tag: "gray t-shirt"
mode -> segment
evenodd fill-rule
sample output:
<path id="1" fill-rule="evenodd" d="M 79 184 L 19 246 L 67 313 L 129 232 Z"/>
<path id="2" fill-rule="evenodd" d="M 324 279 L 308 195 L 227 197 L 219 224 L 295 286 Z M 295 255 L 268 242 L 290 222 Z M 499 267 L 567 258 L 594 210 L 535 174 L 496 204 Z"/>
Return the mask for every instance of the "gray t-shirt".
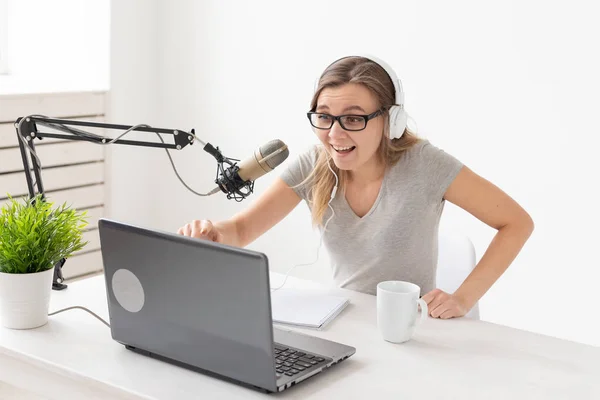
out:
<path id="1" fill-rule="evenodd" d="M 378 282 L 389 280 L 400 280 L 412 282 L 420 286 L 422 295 L 435 288 L 438 250 L 438 227 L 445 201 L 443 195 L 464 164 L 450 155 L 423 139 L 403 154 L 398 163 L 386 171 L 377 199 L 366 215 L 360 219 L 350 207 L 340 189 L 331 204 L 336 214 L 327 226 L 327 231 L 322 238 L 332 261 L 333 280 L 338 286 L 375 295 Z M 291 162 L 280 176 L 291 187 L 296 186 L 306 178 L 314 167 L 318 150 L 316 145 Z M 307 198 L 310 192 L 310 183 L 294 188 L 296 193 L 310 205 Z M 327 209 L 324 222 L 331 216 L 331 210 Z"/>

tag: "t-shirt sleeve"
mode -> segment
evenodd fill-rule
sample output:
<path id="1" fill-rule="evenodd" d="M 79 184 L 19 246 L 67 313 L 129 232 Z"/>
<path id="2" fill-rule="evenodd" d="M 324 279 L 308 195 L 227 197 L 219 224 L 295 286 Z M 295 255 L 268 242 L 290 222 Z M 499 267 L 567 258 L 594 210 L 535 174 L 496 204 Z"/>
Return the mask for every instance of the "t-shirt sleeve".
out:
<path id="1" fill-rule="evenodd" d="M 298 194 L 303 200 L 307 200 L 310 187 L 310 182 L 301 183 L 310 175 L 316 164 L 318 150 L 316 146 L 312 146 L 290 162 L 280 175 L 280 178 Z"/>
<path id="2" fill-rule="evenodd" d="M 424 140 L 420 147 L 419 154 L 419 166 L 428 196 L 431 196 L 432 201 L 437 202 L 441 202 L 446 191 L 458 174 L 463 166 L 463 163 L 453 156 L 432 144 L 428 140 Z"/>

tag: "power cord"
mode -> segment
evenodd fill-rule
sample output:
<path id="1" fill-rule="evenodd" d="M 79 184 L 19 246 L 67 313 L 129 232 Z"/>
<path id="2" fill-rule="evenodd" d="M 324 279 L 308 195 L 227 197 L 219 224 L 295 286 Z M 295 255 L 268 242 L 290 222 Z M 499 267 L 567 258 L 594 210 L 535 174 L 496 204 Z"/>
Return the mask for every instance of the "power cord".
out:
<path id="1" fill-rule="evenodd" d="M 48 316 L 52 316 L 59 313 L 70 310 L 75 309 L 80 309 L 85 311 L 89 313 L 99 320 L 105 325 L 110 328 L 110 324 L 107 322 L 102 318 L 92 311 L 84 307 L 80 306 L 73 306 L 65 308 L 64 308 L 48 314 Z"/>
<path id="2" fill-rule="evenodd" d="M 69 132 L 77 136 L 91 139 L 100 140 L 99 144 L 104 145 L 109 145 L 114 143 L 121 138 L 132 131 L 140 127 L 153 128 L 146 124 L 139 124 L 131 127 L 117 137 L 108 141 L 105 137 L 88 132 L 62 124 L 37 121 L 38 124 L 57 129 L 59 126 L 61 130 Z M 20 139 L 29 151 L 29 154 L 34 157 L 39 167 L 41 174 L 42 170 L 42 165 L 39 158 L 22 134 L 22 126 L 23 122 L 32 117 L 49 118 L 46 116 L 38 114 L 34 114 L 23 118 L 21 118 L 17 127 L 19 140 Z M 207 193 L 198 193 L 185 183 L 178 172 L 169 150 L 165 148 L 168 158 L 175 173 L 180 182 L 191 192 L 199 196 L 209 196 L 215 193 L 215 191 Z M 207 144 L 198 138 L 193 132 L 186 132 L 186 134 L 193 137 L 198 142 L 204 146 Z M 162 143 L 165 143 L 160 133 L 154 132 Z"/>
<path id="3" fill-rule="evenodd" d="M 336 181 L 335 185 L 332 191 L 328 205 L 331 210 L 332 214 L 328 219 L 325 224 L 322 232 L 320 236 L 319 246 L 318 247 L 316 260 L 311 263 L 305 264 L 298 264 L 291 267 L 286 273 L 283 283 L 279 286 L 271 289 L 272 292 L 276 291 L 282 288 L 285 284 L 291 271 L 297 266 L 309 266 L 315 264 L 319 259 L 319 254 L 321 246 L 322 246 L 323 236 L 326 232 L 327 226 L 331 220 L 335 215 L 335 213 L 331 204 L 331 203 L 335 197 L 337 190 L 339 181 L 337 175 L 331 167 L 330 163 L 330 159 L 328 156 L 327 164 L 331 172 L 334 174 Z"/>

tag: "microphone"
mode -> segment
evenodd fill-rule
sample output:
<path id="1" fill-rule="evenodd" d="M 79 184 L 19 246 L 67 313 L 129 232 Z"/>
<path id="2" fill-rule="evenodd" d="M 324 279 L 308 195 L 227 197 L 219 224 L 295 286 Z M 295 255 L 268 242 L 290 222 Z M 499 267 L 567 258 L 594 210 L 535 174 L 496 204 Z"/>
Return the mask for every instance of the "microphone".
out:
<path id="1" fill-rule="evenodd" d="M 219 190 L 227 194 L 227 199 L 233 199 L 240 201 L 244 199 L 253 192 L 254 180 L 262 176 L 271 171 L 283 162 L 289 155 L 289 150 L 286 144 L 278 139 L 274 139 L 255 150 L 252 156 L 240 162 L 240 164 L 235 163 L 231 163 L 231 159 L 226 158 L 220 155 L 219 149 L 204 149 L 215 157 L 219 163 L 217 174 L 217 179 L 214 181 L 219 185 L 208 194 L 216 194 Z M 224 162 L 231 165 L 226 169 L 222 168 Z"/>

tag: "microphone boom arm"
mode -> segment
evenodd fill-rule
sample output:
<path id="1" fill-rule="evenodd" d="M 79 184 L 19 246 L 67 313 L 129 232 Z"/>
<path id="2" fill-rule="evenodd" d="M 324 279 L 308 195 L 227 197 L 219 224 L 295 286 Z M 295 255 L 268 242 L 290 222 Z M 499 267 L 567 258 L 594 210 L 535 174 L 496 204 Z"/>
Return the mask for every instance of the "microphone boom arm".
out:
<path id="1" fill-rule="evenodd" d="M 34 139 L 51 138 L 78 141 L 85 141 L 100 144 L 118 144 L 180 150 L 193 142 L 195 136 L 193 129 L 191 135 L 187 132 L 180 130 L 172 129 L 154 128 L 146 126 L 132 126 L 76 120 L 60 119 L 37 116 L 29 116 L 16 119 L 15 125 L 19 139 L 19 143 L 30 199 L 37 195 L 34 186 L 37 186 L 37 193 L 44 199 L 45 195 L 41 174 L 41 168 L 35 150 Z M 106 138 L 102 136 L 69 127 L 68 125 L 80 126 L 131 131 L 139 131 L 160 134 L 168 134 L 173 135 L 175 144 L 154 142 Z M 49 127 L 70 134 L 68 135 L 38 131 L 37 125 Z M 27 156 L 27 149 L 31 154 L 31 165 Z M 28 171 L 33 171 L 35 178 L 35 185 L 31 175 Z"/>

